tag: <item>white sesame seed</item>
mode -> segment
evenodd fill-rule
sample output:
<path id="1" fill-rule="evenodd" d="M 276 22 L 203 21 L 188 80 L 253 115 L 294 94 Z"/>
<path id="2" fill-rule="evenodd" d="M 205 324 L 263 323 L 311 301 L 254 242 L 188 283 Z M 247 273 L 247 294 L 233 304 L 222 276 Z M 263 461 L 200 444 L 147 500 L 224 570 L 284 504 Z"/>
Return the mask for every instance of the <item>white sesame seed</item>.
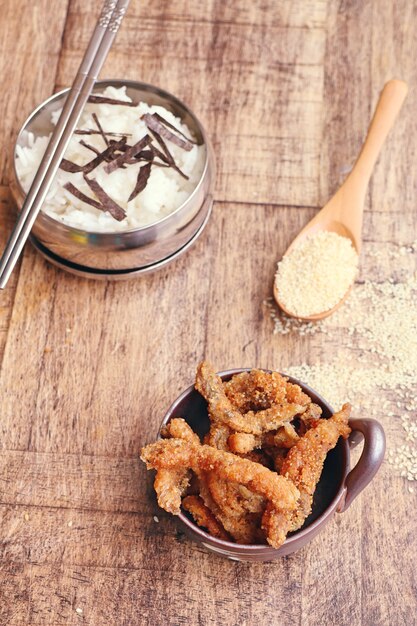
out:
<path id="1" fill-rule="evenodd" d="M 395 442 L 387 456 L 387 461 L 394 471 L 404 479 L 413 482 L 417 480 L 417 310 L 415 306 L 417 299 L 417 275 L 414 264 L 417 241 L 412 244 L 387 247 L 387 251 L 366 249 L 373 244 L 364 244 L 364 256 L 368 264 L 367 273 L 373 277 L 378 275 L 378 280 L 367 280 L 355 285 L 346 303 L 331 316 L 319 322 L 306 324 L 298 320 L 286 317 L 270 300 L 267 305 L 273 321 L 276 346 L 280 358 L 279 369 L 307 383 L 324 396 L 336 410 L 347 400 L 351 401 L 358 416 L 375 415 L 389 430 L 391 441 Z M 309 355 L 309 363 L 296 364 L 292 361 L 295 351 L 280 344 L 280 335 L 302 336 Z M 396 273 L 381 280 L 384 263 L 387 268 L 393 267 Z M 401 273 L 408 262 L 412 271 Z M 390 262 L 401 259 L 401 267 Z M 299 281 L 295 281 L 294 287 L 299 286 Z"/>

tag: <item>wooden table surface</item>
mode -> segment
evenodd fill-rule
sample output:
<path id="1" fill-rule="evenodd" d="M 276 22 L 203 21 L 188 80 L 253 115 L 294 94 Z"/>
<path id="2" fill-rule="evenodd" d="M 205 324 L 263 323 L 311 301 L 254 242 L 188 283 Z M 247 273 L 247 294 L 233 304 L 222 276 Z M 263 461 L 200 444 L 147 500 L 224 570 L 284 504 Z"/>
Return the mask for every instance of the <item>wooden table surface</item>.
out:
<path id="1" fill-rule="evenodd" d="M 157 508 L 150 478 L 137 456 L 141 446 L 155 437 L 163 413 L 179 392 L 191 383 L 197 362 L 206 356 L 220 369 L 243 366 L 271 367 L 282 371 L 309 358 L 311 338 L 273 335 L 273 324 L 263 303 L 270 295 L 275 263 L 300 228 L 334 192 L 357 153 L 384 81 L 396 76 L 410 82 L 410 94 L 376 167 L 365 206 L 363 273 L 369 249 L 387 250 L 392 241 L 408 244 L 417 237 L 417 177 L 415 140 L 417 123 L 416 0 L 280 0 L 188 1 L 183 0 L 133 1 L 101 76 L 144 80 L 174 92 L 199 115 L 214 142 L 218 169 L 213 215 L 204 235 L 188 254 L 161 272 L 128 283 L 94 282 L 70 276 L 45 263 L 29 245 L 9 287 L 0 294 L 1 421 L 0 454 L 0 623 L 8 626 L 109 625 L 267 625 L 271 624 L 393 626 L 416 624 L 416 498 L 386 462 L 375 480 L 345 514 L 335 517 L 325 531 L 298 553 L 268 564 L 235 563 L 216 557 L 185 538 L 172 518 Z M 0 157 L 0 243 L 2 248 L 13 223 L 13 204 L 8 187 L 12 144 L 22 122 L 35 105 L 72 81 L 101 4 L 100 0 L 0 0 L 0 125 L 2 137 Z M 324 361 L 344 345 L 335 338 L 314 346 Z M 381 413 L 390 445 L 400 439 L 401 425 Z"/>

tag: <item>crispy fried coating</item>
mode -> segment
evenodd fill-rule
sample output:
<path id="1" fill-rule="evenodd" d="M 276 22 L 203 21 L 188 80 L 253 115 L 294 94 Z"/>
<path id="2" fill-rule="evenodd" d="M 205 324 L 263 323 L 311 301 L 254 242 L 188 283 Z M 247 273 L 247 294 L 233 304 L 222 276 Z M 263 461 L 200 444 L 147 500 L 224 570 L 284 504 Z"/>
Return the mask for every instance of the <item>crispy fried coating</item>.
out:
<path id="1" fill-rule="evenodd" d="M 156 474 L 154 482 L 154 487 L 157 497 L 158 505 L 165 510 L 173 514 L 179 514 L 181 505 L 181 499 L 185 493 L 189 484 L 190 471 L 181 469 L 176 470 L 160 468 Z"/>
<path id="2" fill-rule="evenodd" d="M 243 413 L 268 409 L 275 404 L 281 404 L 285 402 L 303 405 L 308 405 L 311 401 L 308 395 L 303 392 L 299 386 L 288 382 L 287 379 L 277 372 L 266 372 L 262 370 L 254 369 L 248 372 L 243 372 L 234 376 L 228 382 L 224 383 L 224 390 L 227 397 L 238 410 Z"/>
<path id="3" fill-rule="evenodd" d="M 182 439 L 189 442 L 199 444 L 200 440 L 198 436 L 192 429 L 186 421 L 182 418 L 172 418 L 161 430 L 161 436 L 164 438 L 177 438 Z"/>
<path id="4" fill-rule="evenodd" d="M 304 434 L 306 430 L 317 425 L 319 419 L 321 419 L 322 411 L 320 406 L 312 402 L 308 406 L 306 410 L 300 417 L 300 421 L 303 428 L 301 434 Z"/>
<path id="5" fill-rule="evenodd" d="M 305 520 L 311 512 L 314 492 L 321 475 L 325 459 L 328 451 L 335 447 L 340 436 L 347 438 L 351 431 L 348 424 L 351 408 L 350 404 L 344 404 L 341 410 L 329 419 L 320 419 L 315 426 L 309 429 L 289 451 L 282 465 L 281 474 L 293 482 L 300 491 L 300 500 L 297 509 L 292 515 L 291 530 L 296 530 L 301 527 Z"/>
<path id="6" fill-rule="evenodd" d="M 220 450 L 229 451 L 228 441 L 231 431 L 227 426 L 221 423 L 216 422 L 212 422 L 209 431 L 206 435 L 204 439 L 204 443 Z"/>
<path id="7" fill-rule="evenodd" d="M 278 510 L 268 504 L 262 518 L 261 527 L 264 532 L 268 542 L 273 548 L 278 548 L 283 544 L 290 529 L 292 521 L 291 511 Z"/>
<path id="8" fill-rule="evenodd" d="M 142 449 L 141 456 L 148 468 L 156 469 L 155 485 L 159 506 L 174 514 L 179 514 L 182 507 L 191 514 L 196 523 L 215 537 L 243 544 L 267 543 L 279 549 L 289 532 L 299 529 L 312 510 L 313 497 L 328 451 L 334 448 L 340 436 L 347 438 L 351 430 L 348 424 L 350 405 L 346 404 L 328 420 L 321 418 L 322 409 L 307 396 L 298 385 L 291 383 L 279 374 L 254 370 L 237 375 L 224 384 L 209 363 L 203 362 L 198 368 L 195 387 L 207 401 L 211 427 L 201 443 L 198 436 L 182 418 L 174 418 L 160 431 L 163 439 Z"/>
<path id="9" fill-rule="evenodd" d="M 243 454 L 248 453 L 255 449 L 259 447 L 262 442 L 262 438 L 249 433 L 232 433 L 228 438 L 227 442 L 230 450 L 231 451 L 238 454 Z"/>
<path id="10" fill-rule="evenodd" d="M 207 401 L 211 419 L 227 425 L 231 430 L 259 435 L 265 432 L 276 429 L 283 424 L 291 420 L 295 415 L 300 414 L 306 409 L 306 405 L 285 402 L 257 412 L 251 411 L 247 412 L 243 415 L 232 404 L 225 393 L 221 379 L 216 373 L 211 365 L 206 362 L 202 362 L 197 369 L 196 382 L 195 387 Z"/>
<path id="11" fill-rule="evenodd" d="M 229 482 L 219 479 L 216 473 L 212 472 L 207 472 L 206 477 L 206 482 L 212 498 L 216 503 L 224 512 L 228 512 L 233 517 L 239 517 L 248 513 L 261 513 L 265 508 L 265 499 L 261 496 L 251 491 L 246 487 L 238 483 Z"/>
<path id="12" fill-rule="evenodd" d="M 254 369 L 248 372 L 243 372 L 234 376 L 228 382 L 224 383 L 224 390 L 227 397 L 234 406 L 242 413 L 267 409 L 273 404 L 281 404 L 286 398 L 286 379 L 276 372 L 268 373 L 261 370 Z"/>
<path id="13" fill-rule="evenodd" d="M 148 468 L 175 470 L 182 470 L 191 469 L 199 475 L 204 472 L 208 478 L 213 471 L 219 478 L 232 483 L 238 483 L 245 486 L 251 491 L 269 501 L 274 509 L 285 512 L 295 510 L 299 496 L 299 492 L 292 482 L 257 463 L 211 447 L 206 445 L 199 445 L 179 439 L 167 439 L 158 441 L 143 448 L 141 454 L 142 460 L 146 463 Z M 225 529 L 237 539 L 238 533 L 234 527 L 234 534 L 224 521 L 220 507 L 211 507 L 202 491 L 202 496 L 206 505 L 222 523 Z M 253 534 L 255 527 L 253 523 L 249 525 L 247 516 L 243 516 L 236 519 L 236 524 L 242 525 L 242 534 L 240 541 L 245 541 L 244 533 L 249 532 Z M 215 510 L 220 508 L 220 513 Z"/>
<path id="14" fill-rule="evenodd" d="M 248 453 L 255 449 L 259 449 L 264 447 L 278 447 L 291 448 L 298 441 L 299 437 L 293 425 L 289 421 L 276 431 L 271 431 L 262 435 L 255 435 L 247 433 L 232 433 L 228 439 L 228 444 L 230 451 L 239 454 L 243 454 Z"/>
<path id="15" fill-rule="evenodd" d="M 217 538 L 228 541 L 230 540 L 230 535 L 225 530 L 222 525 L 205 504 L 201 497 L 194 495 L 189 495 L 184 498 L 182 502 L 183 508 L 192 515 L 193 518 L 197 525 L 207 530 L 209 534 Z"/>
<path id="16" fill-rule="evenodd" d="M 159 506 L 171 513 L 178 514 L 181 506 L 181 500 L 190 485 L 191 473 L 187 468 L 183 469 L 164 469 L 160 468 L 157 472 L 155 477 L 154 486 Z M 167 438 L 178 438 L 196 444 L 200 443 L 199 437 L 191 428 L 183 418 L 176 418 L 171 420 L 161 431 L 161 436 Z"/>
<path id="17" fill-rule="evenodd" d="M 179 439 L 168 439 L 155 442 L 144 447 L 141 452 L 141 459 L 146 463 L 148 468 L 158 469 L 191 469 L 197 473 L 201 471 L 209 472 L 213 471 L 226 480 L 243 484 L 251 490 L 269 500 L 278 508 L 295 508 L 299 494 L 298 490 L 292 483 L 283 476 L 278 475 L 262 465 L 207 445 L 199 445 Z"/>
<path id="18" fill-rule="evenodd" d="M 245 544 L 257 543 L 259 537 L 260 515 L 246 512 L 241 515 L 235 515 L 229 510 L 223 510 L 214 500 L 208 487 L 208 477 L 209 473 L 201 472 L 200 494 L 205 504 L 212 512 L 236 543 Z"/>

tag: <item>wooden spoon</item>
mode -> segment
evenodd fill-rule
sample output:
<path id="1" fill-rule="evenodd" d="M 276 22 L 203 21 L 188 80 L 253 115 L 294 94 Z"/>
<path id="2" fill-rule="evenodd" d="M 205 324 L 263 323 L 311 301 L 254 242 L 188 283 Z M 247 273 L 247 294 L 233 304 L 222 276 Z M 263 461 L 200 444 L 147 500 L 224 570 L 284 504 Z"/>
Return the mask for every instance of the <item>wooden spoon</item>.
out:
<path id="1" fill-rule="evenodd" d="M 384 85 L 374 115 L 370 124 L 367 136 L 357 160 L 345 181 L 333 197 L 301 231 L 286 251 L 285 255 L 289 254 L 295 245 L 308 235 L 320 231 L 330 231 L 349 238 L 357 252 L 360 253 L 362 241 L 361 235 L 362 227 L 364 204 L 367 187 L 376 161 L 386 138 L 400 110 L 408 91 L 407 83 L 399 80 L 391 80 Z M 326 311 L 306 317 L 296 316 L 286 309 L 280 300 L 278 288 L 274 280 L 274 298 L 281 309 L 289 316 L 308 321 L 320 320 L 330 315 L 339 308 L 348 296 L 350 289 L 336 306 Z"/>

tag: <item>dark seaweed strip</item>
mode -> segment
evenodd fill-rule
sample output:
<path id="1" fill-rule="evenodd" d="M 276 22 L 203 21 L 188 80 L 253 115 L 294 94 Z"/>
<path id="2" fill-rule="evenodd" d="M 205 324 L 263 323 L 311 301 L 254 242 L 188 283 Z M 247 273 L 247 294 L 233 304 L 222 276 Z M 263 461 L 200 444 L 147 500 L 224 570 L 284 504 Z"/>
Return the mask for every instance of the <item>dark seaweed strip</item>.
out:
<path id="1" fill-rule="evenodd" d="M 126 138 L 122 138 L 122 139 L 116 142 L 112 143 L 107 149 L 102 152 L 94 159 L 88 163 L 83 166 L 82 171 L 86 174 L 91 172 L 99 165 L 104 161 L 106 161 L 108 157 L 113 157 L 114 152 L 115 152 L 124 146 L 126 142 Z"/>
<path id="2" fill-rule="evenodd" d="M 97 155 L 101 154 L 100 153 L 100 151 L 93 146 L 87 143 L 83 140 L 79 141 L 79 144 L 85 147 L 96 154 Z"/>
<path id="3" fill-rule="evenodd" d="M 105 133 L 104 132 L 97 116 L 95 112 L 94 114 L 93 112 L 92 117 L 107 147 L 109 146 L 109 141 Z"/>
<path id="4" fill-rule="evenodd" d="M 64 188 L 77 198 L 83 202 L 100 210 L 104 210 L 101 204 L 95 200 L 87 196 L 71 183 L 67 182 L 64 186 Z"/>
<path id="5" fill-rule="evenodd" d="M 156 156 L 157 157 L 162 161 L 160 162 L 159 162 L 155 160 L 153 161 L 154 165 L 161 167 L 168 167 L 168 168 L 172 166 L 170 161 L 167 158 L 156 146 L 152 145 L 151 144 L 151 148 L 154 155 L 154 160 Z"/>
<path id="6" fill-rule="evenodd" d="M 120 149 L 124 146 L 126 142 L 126 138 L 125 137 L 120 140 L 116 142 L 112 142 L 110 146 L 105 150 L 97 155 L 93 160 L 81 166 L 74 163 L 66 159 L 62 159 L 59 167 L 64 171 L 72 173 L 79 173 L 77 172 L 89 173 L 95 169 L 99 165 L 109 157 L 113 156 L 113 153 Z"/>
<path id="7" fill-rule="evenodd" d="M 152 131 L 155 138 L 161 147 L 163 151 L 166 158 L 167 163 L 174 169 L 184 178 L 188 180 L 190 178 L 186 174 L 182 172 L 180 168 L 176 165 L 175 161 L 172 155 L 161 136 L 156 131 Z"/>
<path id="8" fill-rule="evenodd" d="M 97 155 L 101 155 L 100 151 L 93 146 L 89 144 L 83 140 L 81 140 L 80 139 L 79 144 L 85 147 L 93 152 Z M 109 161 L 113 159 L 111 158 L 113 157 L 109 156 L 104 160 Z M 110 145 L 114 144 L 115 142 L 111 140 L 110 141 Z"/>
<path id="9" fill-rule="evenodd" d="M 132 102 L 128 102 L 107 97 L 104 96 L 92 95 L 87 99 L 89 103 L 103 104 L 120 105 L 132 107 L 136 107 L 137 103 Z"/>
<path id="10" fill-rule="evenodd" d="M 165 139 L 170 141 L 179 147 L 187 151 L 190 151 L 194 145 L 186 138 L 185 140 L 171 132 L 158 118 L 155 114 L 151 114 L 147 113 L 143 115 L 142 114 L 141 118 L 149 129 L 157 133 Z"/>
<path id="11" fill-rule="evenodd" d="M 126 216 L 124 209 L 111 199 L 104 190 L 95 179 L 89 179 L 84 173 L 84 179 L 90 188 L 100 201 L 101 205 L 101 210 L 109 212 L 112 216 L 112 217 L 118 221 L 122 221 Z"/>
<path id="12" fill-rule="evenodd" d="M 81 166 L 73 162 L 66 159 L 62 159 L 58 169 L 60 169 L 67 172 L 74 173 L 80 172 L 83 171 L 84 166 Z"/>
<path id="13" fill-rule="evenodd" d="M 172 129 L 173 130 L 187 141 L 193 145 L 198 145 L 198 142 L 188 137 L 173 125 L 160 115 L 157 113 L 152 114 L 164 125 Z"/>
<path id="14" fill-rule="evenodd" d="M 104 167 L 104 170 L 109 174 L 117 169 L 126 163 L 150 143 L 151 139 L 150 135 L 145 135 L 142 139 L 132 146 L 130 146 L 123 152 Z"/>
<path id="15" fill-rule="evenodd" d="M 151 172 L 152 161 L 140 167 L 138 174 L 137 181 L 134 189 L 128 199 L 128 203 L 135 198 L 138 194 L 144 190 L 146 186 Z"/>
<path id="16" fill-rule="evenodd" d="M 80 129 L 75 131 L 74 130 L 74 134 L 81 135 L 94 135 L 101 134 L 100 131 L 96 130 L 88 129 Z M 130 137 L 131 135 L 132 134 L 124 133 L 120 132 L 120 133 L 106 131 L 105 134 L 109 137 L 119 137 L 123 136 Z"/>

